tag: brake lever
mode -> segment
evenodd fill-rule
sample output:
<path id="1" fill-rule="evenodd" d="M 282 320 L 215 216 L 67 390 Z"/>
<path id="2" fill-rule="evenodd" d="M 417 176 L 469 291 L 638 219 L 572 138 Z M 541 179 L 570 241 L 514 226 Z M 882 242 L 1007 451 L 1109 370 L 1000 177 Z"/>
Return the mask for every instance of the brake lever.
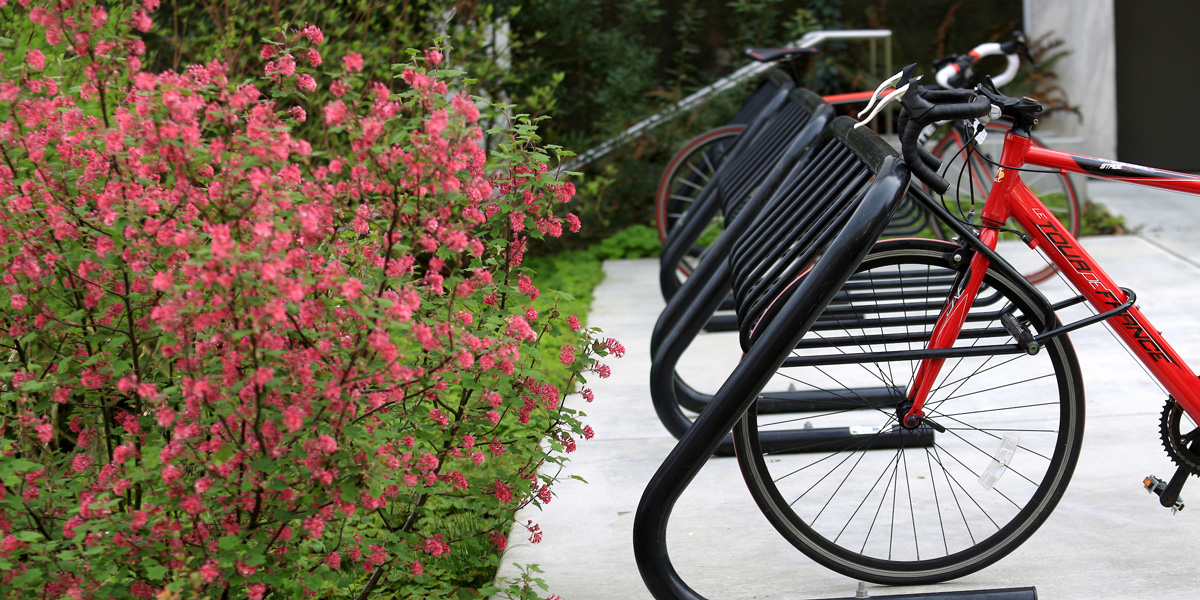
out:
<path id="1" fill-rule="evenodd" d="M 1013 41 L 1017 47 L 1017 51 L 1031 66 L 1036 71 L 1041 71 L 1040 66 L 1032 57 L 1028 44 L 1028 39 L 1022 31 L 1013 31 Z"/>
<path id="2" fill-rule="evenodd" d="M 904 95 L 908 90 L 913 82 L 919 81 L 919 76 L 908 83 L 898 88 L 889 94 L 883 97 L 881 101 L 874 105 L 872 112 L 853 126 L 855 128 L 863 127 L 869 123 L 885 108 L 890 104 L 902 101 Z M 862 111 L 858 115 L 862 117 Z"/>
<path id="3" fill-rule="evenodd" d="M 915 63 L 905 67 L 899 72 L 885 80 L 877 87 L 870 99 L 866 107 L 859 112 L 857 116 L 861 120 L 864 115 L 871 114 L 872 109 L 880 98 L 885 96 L 881 96 L 882 92 L 887 88 L 902 81 L 906 84 L 911 78 L 911 73 L 916 65 Z"/>

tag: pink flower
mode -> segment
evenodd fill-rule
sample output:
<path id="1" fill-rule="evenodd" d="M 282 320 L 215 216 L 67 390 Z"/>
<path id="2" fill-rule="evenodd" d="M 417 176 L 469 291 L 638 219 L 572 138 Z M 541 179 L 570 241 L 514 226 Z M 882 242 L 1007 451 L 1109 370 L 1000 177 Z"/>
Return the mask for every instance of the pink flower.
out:
<path id="1" fill-rule="evenodd" d="M 508 324 L 507 335 L 519 341 L 532 341 L 536 340 L 537 336 L 523 315 L 513 315 L 508 318 Z"/>
<path id="2" fill-rule="evenodd" d="M 156 273 L 152 280 L 152 288 L 157 291 L 164 292 L 170 290 L 174 283 L 171 275 L 165 271 L 161 271 Z"/>
<path id="3" fill-rule="evenodd" d="M 296 64 L 294 58 L 289 54 L 284 54 L 276 61 L 272 61 L 267 63 L 264 68 L 264 74 L 269 77 L 277 81 L 283 78 L 291 77 L 295 72 L 295 68 Z"/>
<path id="4" fill-rule="evenodd" d="M 575 348 L 569 345 L 565 345 L 561 347 L 560 357 L 559 358 L 562 364 L 569 366 L 575 361 Z"/>
<path id="5" fill-rule="evenodd" d="M 469 98 L 464 95 L 459 95 L 454 98 L 451 103 L 452 109 L 469 123 L 474 123 L 479 119 L 480 115 L 479 109 Z"/>
<path id="6" fill-rule="evenodd" d="M 220 578 L 220 572 L 218 568 L 219 563 L 214 559 L 209 559 L 199 570 L 201 578 L 205 583 L 212 583 L 216 581 Z"/>
<path id="7" fill-rule="evenodd" d="M 342 101 L 338 100 L 328 104 L 324 107 L 325 121 L 327 125 L 337 126 L 342 124 L 348 116 L 349 112 L 345 104 Z"/>
<path id="8" fill-rule="evenodd" d="M 518 279 L 518 288 L 520 292 L 528 296 L 532 300 L 536 299 L 539 295 L 539 290 L 535 287 L 530 278 L 526 275 L 520 275 Z"/>
<path id="9" fill-rule="evenodd" d="M 85 454 L 77 454 L 72 462 L 72 470 L 76 473 L 81 473 L 87 471 L 92 465 L 94 461 L 92 456 Z"/>
<path id="10" fill-rule="evenodd" d="M 144 33 L 149 31 L 152 26 L 152 21 L 146 11 L 139 9 L 132 14 L 129 23 L 132 28 Z"/>
<path id="11" fill-rule="evenodd" d="M 513 499 L 513 493 L 507 484 L 498 480 L 493 482 L 492 491 L 494 497 L 502 503 L 510 503 Z"/>
<path id="12" fill-rule="evenodd" d="M 175 417 L 175 413 L 173 409 L 165 407 L 158 409 L 157 416 L 157 421 L 160 426 L 165 427 L 169 427 L 174 421 Z"/>
<path id="13" fill-rule="evenodd" d="M 572 182 L 563 182 L 561 184 L 550 186 L 554 193 L 556 200 L 564 203 L 569 201 L 575 194 L 576 189 Z M 579 221 L 576 217 L 576 223 Z"/>
<path id="14" fill-rule="evenodd" d="M 308 38 L 314 45 L 319 45 L 323 42 L 324 38 L 323 32 L 317 27 L 313 25 L 310 25 L 299 32 L 301 37 Z"/>
<path id="15" fill-rule="evenodd" d="M 134 598 L 143 599 L 147 599 L 152 598 L 154 594 L 154 590 L 150 585 L 143 581 L 137 581 L 130 586 L 130 593 Z"/>
<path id="16" fill-rule="evenodd" d="M 246 585 L 248 600 L 262 600 L 266 590 L 266 583 L 251 583 Z"/>
<path id="17" fill-rule="evenodd" d="M 339 569 L 341 565 L 341 560 L 340 555 L 336 552 L 332 552 L 323 560 L 324 564 L 328 566 L 332 569 Z"/>
<path id="18" fill-rule="evenodd" d="M 268 60 L 274 57 L 276 53 L 276 46 L 269 44 L 264 44 L 260 52 L 260 57 L 264 60 Z"/>
<path id="19" fill-rule="evenodd" d="M 327 454 L 331 454 L 337 451 L 338 445 L 335 439 L 325 433 L 318 436 L 317 447 L 323 452 Z"/>
<path id="20" fill-rule="evenodd" d="M 323 63 L 323 59 L 319 52 L 315 49 L 309 48 L 304 53 L 305 58 L 309 61 L 310 65 L 314 67 L 319 66 Z"/>
<path id="21" fill-rule="evenodd" d="M 625 353 L 625 348 L 620 342 L 613 338 L 608 338 L 604 340 L 604 344 L 608 350 L 609 354 L 619 358 L 623 357 Z"/>
<path id="22" fill-rule="evenodd" d="M 26 63 L 30 65 L 35 70 L 39 71 L 45 69 L 45 56 L 39 49 L 31 49 L 27 52 L 26 59 Z"/>
<path id="23" fill-rule="evenodd" d="M 114 449 L 112 464 L 120 466 L 124 464 L 128 458 L 136 457 L 137 453 L 135 448 L 127 444 L 122 444 Z"/>
<path id="24" fill-rule="evenodd" d="M 522 232 L 525 228 L 525 218 L 523 213 L 519 212 L 513 212 L 509 214 L 510 226 L 514 232 Z"/>
<path id="25" fill-rule="evenodd" d="M 66 520 L 63 526 L 63 537 L 67 539 L 72 539 L 76 537 L 75 529 L 84 523 L 84 520 L 78 516 L 74 516 Z"/>
<path id="26" fill-rule="evenodd" d="M 440 409 L 434 408 L 429 411 L 429 415 L 430 419 L 442 427 L 446 427 L 448 424 L 448 418 Z"/>
<path id="27" fill-rule="evenodd" d="M 184 511 L 193 516 L 198 515 L 204 512 L 204 507 L 202 499 L 196 494 L 186 496 L 180 503 L 180 506 Z"/>
<path id="28" fill-rule="evenodd" d="M 180 478 L 183 474 L 173 464 L 168 464 L 161 472 L 161 476 L 164 483 L 168 485 Z"/>
<path id="29" fill-rule="evenodd" d="M 321 537 L 325 528 L 325 523 L 319 516 L 314 514 L 304 520 L 304 525 L 310 537 L 315 539 Z"/>
<path id="30" fill-rule="evenodd" d="M 10 301 L 13 309 L 18 310 L 23 310 L 27 305 L 27 299 L 25 295 L 19 294 L 13 294 Z"/>
<path id="31" fill-rule="evenodd" d="M 573 331 L 578 331 L 581 326 L 579 319 L 575 315 L 570 315 L 567 320 L 569 329 Z"/>
<path id="32" fill-rule="evenodd" d="M 440 64 L 443 59 L 443 54 L 439 50 L 435 49 L 427 49 L 425 52 L 425 59 L 428 64 L 435 66 Z"/>
<path id="33" fill-rule="evenodd" d="M 449 544 L 443 541 L 443 535 L 433 535 L 422 542 L 422 548 L 424 551 L 432 556 L 438 556 L 449 553 Z"/>
<path id="34" fill-rule="evenodd" d="M 308 92 L 316 91 L 317 83 L 313 77 L 306 73 L 302 73 L 297 78 L 297 88 L 303 91 Z"/>
<path id="35" fill-rule="evenodd" d="M 303 425 L 305 415 L 304 410 L 299 406 L 293 405 L 283 409 L 283 424 L 289 431 L 294 432 L 300 429 Z"/>
<path id="36" fill-rule="evenodd" d="M 361 72 L 364 67 L 364 63 L 362 55 L 357 53 L 349 53 L 343 57 L 343 64 L 345 69 L 350 72 Z"/>
<path id="37" fill-rule="evenodd" d="M 43 423 L 33 426 L 39 440 L 44 443 L 49 443 L 53 437 L 53 425 L 49 423 Z"/>
<path id="38" fill-rule="evenodd" d="M 530 534 L 529 541 L 534 544 L 540 543 L 543 536 L 539 525 L 533 523 L 532 521 L 527 521 L 526 527 Z"/>
<path id="39" fill-rule="evenodd" d="M 499 531 L 491 531 L 489 534 L 497 552 L 502 552 L 506 549 L 507 543 L 507 536 L 503 533 Z"/>

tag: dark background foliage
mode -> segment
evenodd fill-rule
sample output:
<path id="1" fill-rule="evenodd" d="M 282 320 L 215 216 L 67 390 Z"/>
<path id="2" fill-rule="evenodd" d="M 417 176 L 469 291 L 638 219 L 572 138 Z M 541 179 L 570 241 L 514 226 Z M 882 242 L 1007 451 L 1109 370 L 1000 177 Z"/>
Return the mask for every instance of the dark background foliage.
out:
<path id="1" fill-rule="evenodd" d="M 519 48 L 515 61 L 524 73 L 513 96 L 529 95 L 519 87 L 545 81 L 552 71 L 565 74 L 556 90 L 553 117 L 542 129 L 547 141 L 581 152 L 745 64 L 743 48 L 779 46 L 813 29 L 891 28 L 894 68 L 913 62 L 926 65 L 950 52 L 963 52 L 984 41 L 1002 40 L 1021 25 L 1021 3 L 1010 0 L 953 1 L 949 0 L 613 0 L 502 0 L 498 3 L 520 8 L 512 20 L 514 35 L 529 42 Z M 622 147 L 609 158 L 586 169 L 581 204 L 587 212 L 583 220 L 592 237 L 602 237 L 632 224 L 651 221 L 654 188 L 670 155 L 690 137 L 728 120 L 746 94 L 730 92 L 708 106 L 681 117 Z M 822 94 L 873 89 L 882 74 L 882 66 L 870 69 L 866 42 L 844 42 L 824 45 L 818 55 L 801 66 L 809 87 Z"/>

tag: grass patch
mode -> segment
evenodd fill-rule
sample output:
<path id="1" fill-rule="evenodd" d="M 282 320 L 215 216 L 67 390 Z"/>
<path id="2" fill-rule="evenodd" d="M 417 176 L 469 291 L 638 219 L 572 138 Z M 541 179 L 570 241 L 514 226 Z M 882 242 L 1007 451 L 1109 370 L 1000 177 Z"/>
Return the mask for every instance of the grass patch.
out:
<path id="1" fill-rule="evenodd" d="M 1080 236 L 1095 235 L 1122 235 L 1127 233 L 1126 225 L 1124 216 L 1112 214 L 1104 204 L 1089 201 L 1082 204 L 1080 215 Z"/>
<path id="2" fill-rule="evenodd" d="M 604 277 L 602 261 L 614 259 L 656 257 L 662 248 L 655 229 L 645 225 L 635 225 L 620 231 L 606 239 L 583 249 L 567 250 L 551 255 L 536 255 L 527 257 L 523 265 L 534 271 L 533 280 L 542 292 L 532 306 L 541 314 L 553 309 L 557 302 L 559 313 L 574 315 L 585 325 L 595 290 Z M 552 331 L 543 336 L 539 342 L 544 350 L 558 351 L 561 346 L 572 344 L 572 338 L 566 333 Z M 545 361 L 542 366 L 553 384 L 563 387 L 570 372 L 557 361 Z"/>

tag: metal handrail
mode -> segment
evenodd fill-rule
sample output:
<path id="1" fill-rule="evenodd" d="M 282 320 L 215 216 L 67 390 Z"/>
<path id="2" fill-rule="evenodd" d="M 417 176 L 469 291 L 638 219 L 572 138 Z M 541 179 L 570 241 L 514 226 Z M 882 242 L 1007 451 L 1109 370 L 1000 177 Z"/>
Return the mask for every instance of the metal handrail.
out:
<path id="1" fill-rule="evenodd" d="M 569 162 L 567 169 L 578 169 L 608 154 L 617 147 L 684 113 L 707 103 L 711 98 L 763 73 L 773 67 L 772 63 L 754 61 L 740 68 L 733 73 L 697 91 L 667 108 L 628 128 L 622 133 L 579 155 Z M 789 48 L 813 48 L 827 41 L 869 40 L 890 39 L 892 31 L 884 29 L 864 29 L 860 30 L 813 31 L 790 43 Z M 889 44 L 885 44 L 884 73 L 891 72 L 891 49 Z M 872 46 L 872 62 L 874 63 L 874 46 Z"/>

